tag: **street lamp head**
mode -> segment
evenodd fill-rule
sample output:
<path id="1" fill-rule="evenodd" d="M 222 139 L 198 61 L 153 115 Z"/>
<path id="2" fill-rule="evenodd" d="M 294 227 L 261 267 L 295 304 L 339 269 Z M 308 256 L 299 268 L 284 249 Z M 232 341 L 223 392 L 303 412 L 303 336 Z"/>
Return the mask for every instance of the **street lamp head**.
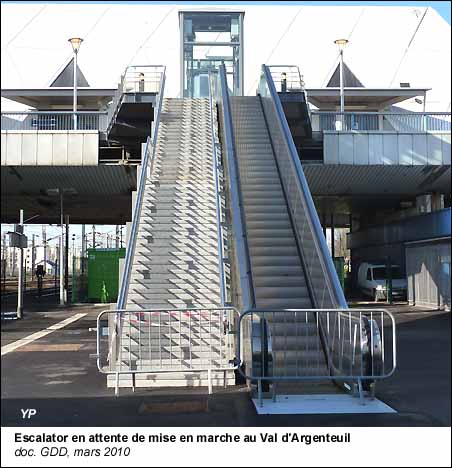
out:
<path id="1" fill-rule="evenodd" d="M 347 45 L 349 41 L 346 39 L 338 39 L 333 42 L 338 46 L 341 51 L 343 51 L 346 46 Z"/>
<path id="2" fill-rule="evenodd" d="M 83 41 L 83 39 L 81 38 L 76 37 L 68 39 L 68 42 L 70 42 L 72 46 L 74 53 L 78 53 L 78 51 L 80 48 L 81 44 Z"/>

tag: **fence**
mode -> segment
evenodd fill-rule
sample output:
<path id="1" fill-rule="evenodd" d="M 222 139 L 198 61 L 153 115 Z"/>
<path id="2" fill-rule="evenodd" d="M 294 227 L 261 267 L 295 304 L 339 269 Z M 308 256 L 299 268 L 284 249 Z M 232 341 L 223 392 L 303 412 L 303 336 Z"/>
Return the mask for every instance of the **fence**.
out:
<path id="1" fill-rule="evenodd" d="M 318 111 L 311 111 L 311 121 L 313 131 L 351 131 L 356 130 L 369 131 L 410 132 L 451 131 L 451 113 L 419 113 L 363 112 L 347 112 L 341 113 Z"/>
<path id="2" fill-rule="evenodd" d="M 141 310 L 108 310 L 100 313 L 97 320 L 97 364 L 100 372 L 115 375 L 117 380 L 116 389 L 121 375 L 132 376 L 132 386 L 134 386 L 135 374 L 190 373 L 208 373 L 209 393 L 212 389 L 212 372 L 224 372 L 234 369 L 235 350 L 234 345 L 234 334 L 237 312 L 233 307 L 224 308 L 195 308 L 164 310 L 155 309 Z M 112 349 L 107 335 L 102 332 L 104 327 L 102 323 L 107 315 L 110 338 L 117 326 L 113 315 L 121 314 L 121 331 L 115 343 L 116 349 Z"/>
<path id="3" fill-rule="evenodd" d="M 272 65 L 268 67 L 277 91 L 282 91 L 280 92 L 289 91 L 297 91 L 299 92 L 304 90 L 304 81 L 298 66 L 290 65 Z"/>
<path id="4" fill-rule="evenodd" d="M 121 78 L 113 100 L 109 107 L 108 116 L 108 127 L 110 128 L 120 107 L 125 95 L 137 93 L 159 93 L 161 85 L 165 72 L 165 66 L 156 65 L 154 66 L 145 66 L 137 65 L 127 67 Z"/>
<path id="5" fill-rule="evenodd" d="M 74 116 L 75 114 L 77 122 L 75 128 L 76 130 L 94 130 L 105 131 L 107 126 L 107 112 L 79 112 L 75 113 L 71 112 L 61 112 L 32 111 L 28 112 L 1 112 L 1 130 L 43 130 L 47 131 L 68 130 L 74 130 L 75 121 Z"/>

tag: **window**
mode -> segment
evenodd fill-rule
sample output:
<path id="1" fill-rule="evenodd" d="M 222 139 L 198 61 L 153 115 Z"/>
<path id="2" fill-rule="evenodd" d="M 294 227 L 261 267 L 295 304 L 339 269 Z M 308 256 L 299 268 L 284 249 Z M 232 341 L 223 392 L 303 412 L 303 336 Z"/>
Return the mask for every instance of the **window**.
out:
<path id="1" fill-rule="evenodd" d="M 376 280 L 386 280 L 387 278 L 387 268 L 385 267 L 375 267 L 377 268 L 373 268 L 373 279 Z M 393 280 L 399 279 L 403 279 L 404 277 L 399 267 L 395 266 L 394 265 L 391 269 L 391 276 Z"/>

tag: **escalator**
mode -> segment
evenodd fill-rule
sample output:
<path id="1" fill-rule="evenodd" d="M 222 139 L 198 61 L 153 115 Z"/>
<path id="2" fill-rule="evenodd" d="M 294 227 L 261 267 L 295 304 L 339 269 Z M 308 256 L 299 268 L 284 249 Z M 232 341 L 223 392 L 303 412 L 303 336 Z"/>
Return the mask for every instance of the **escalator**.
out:
<path id="1" fill-rule="evenodd" d="M 326 243 L 280 100 L 268 71 L 264 65 L 258 96 L 252 97 L 229 96 L 223 69 L 219 73 L 219 83 L 215 85 L 218 106 L 220 117 L 225 169 L 228 184 L 227 197 L 231 212 L 232 236 L 230 242 L 232 254 L 232 290 L 240 291 L 233 297 L 233 304 L 241 310 L 255 310 L 248 331 L 244 330 L 243 345 L 250 352 L 243 360 L 246 375 L 279 376 L 278 392 L 320 394 L 335 392 L 337 388 L 330 377 L 334 370 L 324 338 L 320 316 L 314 309 L 327 308 L 333 310 L 347 307 Z M 284 381 L 285 375 L 294 377 Z"/>
<path id="2" fill-rule="evenodd" d="M 254 301 L 256 309 L 311 309 L 315 307 L 311 297 L 302 258 L 287 201 L 282 183 L 260 97 L 231 97 L 231 112 L 235 141 L 235 145 L 246 230 L 246 236 L 250 261 Z M 300 375 L 308 376 L 326 372 L 326 361 L 317 332 L 313 312 L 307 324 L 304 313 L 293 319 L 291 313 L 274 313 L 269 320 L 272 342 L 273 365 L 277 374 Z M 300 385 L 280 384 L 279 391 L 283 385 L 285 393 L 300 390 Z M 303 383 L 303 391 L 313 392 L 319 384 Z M 302 357 L 299 351 L 299 335 L 303 336 L 305 347 Z M 327 382 L 322 382 L 322 394 L 326 387 L 336 388 Z"/>

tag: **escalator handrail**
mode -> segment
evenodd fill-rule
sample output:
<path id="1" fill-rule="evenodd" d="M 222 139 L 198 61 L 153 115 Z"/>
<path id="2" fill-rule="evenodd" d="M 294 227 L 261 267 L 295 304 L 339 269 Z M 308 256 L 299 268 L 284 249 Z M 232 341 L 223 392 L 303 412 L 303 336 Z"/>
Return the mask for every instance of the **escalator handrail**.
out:
<path id="1" fill-rule="evenodd" d="M 346 300 L 327 246 L 310 190 L 302 168 L 300 160 L 278 95 L 268 67 L 264 64 L 262 69 L 270 94 L 272 100 L 276 109 L 287 146 L 291 155 L 291 161 L 295 170 L 300 188 L 303 194 L 308 212 L 308 219 L 311 225 L 313 231 L 316 248 L 329 284 L 329 289 L 333 296 L 337 308 L 348 308 Z"/>
<path id="2" fill-rule="evenodd" d="M 232 218 L 232 227 L 236 241 L 238 268 L 240 279 L 240 285 L 242 300 L 242 307 L 244 311 L 248 310 L 255 307 L 255 300 L 250 257 L 247 240 L 245 218 L 243 208 L 243 201 L 240 186 L 240 178 L 238 168 L 230 101 L 229 93 L 227 83 L 225 64 L 221 64 L 218 70 L 219 90 L 222 107 L 224 130 L 224 137 L 223 148 L 224 160 L 228 162 L 230 194 L 230 202 Z"/>
<path id="3" fill-rule="evenodd" d="M 219 169 L 221 163 L 217 148 L 218 126 L 216 126 L 215 111 L 215 99 L 212 87 L 212 78 L 210 70 L 209 72 L 209 109 L 211 126 L 212 142 L 212 163 L 213 175 L 215 186 L 216 223 L 217 227 L 217 245 L 220 288 L 220 297 L 221 305 L 225 307 L 227 300 L 227 285 L 225 269 L 224 243 L 223 238 L 224 232 L 222 226 L 223 217 L 222 212 L 222 204 Z"/>

